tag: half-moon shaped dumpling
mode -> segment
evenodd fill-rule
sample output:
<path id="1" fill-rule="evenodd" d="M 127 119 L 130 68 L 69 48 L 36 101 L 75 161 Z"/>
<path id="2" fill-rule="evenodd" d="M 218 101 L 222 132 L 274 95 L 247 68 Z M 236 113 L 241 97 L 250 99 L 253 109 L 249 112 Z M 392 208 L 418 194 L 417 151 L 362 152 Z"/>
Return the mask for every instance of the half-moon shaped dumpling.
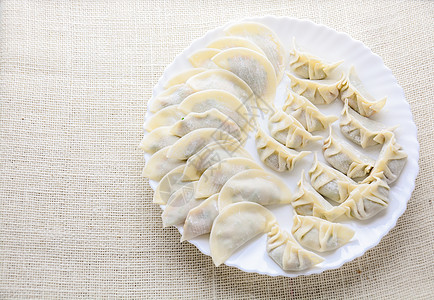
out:
<path id="1" fill-rule="evenodd" d="M 235 143 L 235 144 L 239 143 L 236 139 L 224 131 L 219 129 L 211 128 L 203 128 L 192 131 L 184 136 L 171 146 L 167 153 L 167 157 L 172 159 L 185 160 L 192 156 L 212 142 L 218 142 L 222 143 L 227 142 Z"/>
<path id="2" fill-rule="evenodd" d="M 217 109 L 222 113 L 231 118 L 241 129 L 246 134 L 255 123 L 253 116 L 248 111 L 245 105 L 235 96 L 223 90 L 206 90 L 204 91 L 198 92 L 186 98 L 179 106 L 179 110 L 180 110 L 187 114 L 191 112 L 196 112 L 201 113 L 213 108 Z"/>
<path id="3" fill-rule="evenodd" d="M 209 144 L 187 160 L 186 167 L 184 171 L 184 175 L 186 179 L 198 180 L 205 171 L 214 164 L 221 161 L 221 160 L 233 157 L 243 157 L 251 159 L 250 154 L 242 147 L 240 143 L 226 142 L 217 141 Z"/>
<path id="4" fill-rule="evenodd" d="M 170 87 L 159 94 L 154 98 L 150 102 L 148 106 L 150 111 L 154 113 L 166 107 L 178 104 L 182 102 L 186 97 L 194 93 L 195 91 L 193 88 L 186 84 L 179 84 Z"/>
<path id="5" fill-rule="evenodd" d="M 210 232 L 215 218 L 216 218 L 219 213 L 218 206 L 218 194 L 214 194 L 205 200 L 197 206 L 190 210 L 186 218 L 183 228 L 183 233 L 181 238 L 181 242 L 186 240 L 190 240 L 196 237 Z"/>
<path id="6" fill-rule="evenodd" d="M 149 179 L 159 181 L 168 173 L 172 170 L 181 165 L 185 164 L 185 159 L 169 158 L 167 155 L 169 151 L 172 146 L 168 146 L 153 154 L 147 162 L 143 170 L 142 175 L 144 177 L 148 177 Z"/>
<path id="7" fill-rule="evenodd" d="M 246 243 L 261 234 L 268 232 L 276 222 L 274 215 L 267 209 L 256 203 L 246 202 L 232 204 L 224 208 L 214 221 L 211 231 L 209 243 L 212 257 L 214 264 L 218 266 L 225 262 L 233 253 Z"/>
<path id="8" fill-rule="evenodd" d="M 334 201 L 338 203 L 342 203 L 348 198 L 351 191 L 355 189 L 358 184 L 340 172 L 330 167 L 325 164 L 318 161 L 316 154 L 312 167 L 309 171 L 310 180 L 312 185 L 315 190 L 323 196 Z"/>
<path id="9" fill-rule="evenodd" d="M 149 132 L 159 127 L 172 125 L 178 121 L 185 117 L 185 113 L 180 110 L 179 110 L 177 105 L 173 105 L 162 109 L 153 115 L 148 119 L 146 121 L 144 125 L 144 129 Z"/>
<path id="10" fill-rule="evenodd" d="M 225 49 L 240 47 L 249 49 L 259 53 L 265 56 L 265 54 L 261 48 L 260 48 L 254 43 L 244 38 L 233 36 L 224 36 L 226 37 L 221 37 L 214 40 L 210 42 L 207 46 L 207 48 L 210 48 L 222 50 L 227 50 Z"/>
<path id="11" fill-rule="evenodd" d="M 288 171 L 292 170 L 297 162 L 310 153 L 309 151 L 305 151 L 299 152 L 285 147 L 279 143 L 263 131 L 262 129 L 258 128 L 255 138 L 256 146 L 260 160 L 266 165 L 277 172 L 281 172 Z"/>
<path id="12" fill-rule="evenodd" d="M 330 124 L 336 121 L 339 118 L 335 116 L 327 116 L 320 112 L 318 108 L 314 105 L 306 98 L 293 92 L 288 89 L 287 92 L 287 97 L 283 106 L 282 109 L 285 113 L 289 114 L 296 118 L 304 127 L 307 131 L 311 132 L 323 130 L 329 128 Z"/>
<path id="13" fill-rule="evenodd" d="M 219 196 L 219 209 L 221 210 L 232 203 L 245 201 L 258 203 L 265 206 L 269 205 L 290 203 L 292 199 L 291 191 L 281 179 L 275 175 L 263 170 L 251 169 L 239 173 L 230 178 L 224 185 L 221 190 Z"/>
<path id="14" fill-rule="evenodd" d="M 316 254 L 302 248 L 290 234 L 285 231 L 281 230 L 279 226 L 276 223 L 271 229 L 267 236 L 267 251 L 269 256 L 285 271 L 298 271 L 305 270 L 324 261 L 324 259 Z"/>
<path id="15" fill-rule="evenodd" d="M 209 69 L 218 68 L 218 66 L 210 60 L 213 57 L 221 51 L 220 49 L 204 48 L 199 50 L 198 50 L 189 56 L 188 61 L 196 68 L 207 68 Z"/>
<path id="16" fill-rule="evenodd" d="M 314 136 L 310 133 L 291 115 L 286 114 L 282 110 L 278 110 L 268 121 L 268 125 L 271 136 L 284 145 L 290 148 L 303 148 L 310 142 L 321 140 L 323 138 L 320 136 Z"/>
<path id="17" fill-rule="evenodd" d="M 171 126 L 165 126 L 153 130 L 149 134 L 145 135 L 140 144 L 139 148 L 148 153 L 152 154 L 160 150 L 165 147 L 169 146 L 175 143 L 180 138 L 171 133 Z"/>
<path id="18" fill-rule="evenodd" d="M 330 210 L 334 207 L 326 200 L 316 191 L 313 188 L 310 184 L 306 182 L 304 170 L 303 169 L 300 181 L 297 183 L 298 191 L 295 195 L 291 203 L 293 207 L 297 214 L 305 216 L 317 216 L 314 214 L 315 210 L 314 209 L 318 207 L 326 211 Z"/>
<path id="19" fill-rule="evenodd" d="M 340 89 L 340 96 L 341 100 L 345 102 L 347 100 L 350 107 L 363 116 L 368 117 L 377 112 L 381 110 L 384 106 L 386 102 L 386 97 L 378 101 L 375 100 L 366 90 L 358 76 L 355 70 L 354 66 L 352 66 L 349 73 L 348 77 L 344 80 Z"/>
<path id="20" fill-rule="evenodd" d="M 234 157 L 232 158 L 227 158 L 215 163 L 204 172 L 201 176 L 198 183 L 196 191 L 196 197 L 201 198 L 205 198 L 217 193 L 219 193 L 221 189 L 224 185 L 230 178 L 236 174 L 246 170 L 253 169 L 263 169 L 252 160 L 247 158 L 241 157 Z"/>
<path id="21" fill-rule="evenodd" d="M 354 230 L 344 225 L 327 221 L 316 217 L 295 215 L 293 221 L 292 233 L 299 243 L 304 247 L 320 252 L 330 251 L 338 248 L 349 242 L 355 234 Z"/>
<path id="22" fill-rule="evenodd" d="M 156 188 L 154 194 L 153 199 L 153 203 L 161 205 L 165 205 L 172 194 L 178 190 L 183 186 L 187 184 L 193 180 L 188 180 L 184 181 L 182 180 L 183 174 L 185 168 L 185 164 L 177 167 L 168 173 L 161 179 Z"/>
<path id="23" fill-rule="evenodd" d="M 348 102 L 346 99 L 344 108 L 342 111 L 340 120 L 339 124 L 341 132 L 350 140 L 364 148 L 384 143 L 384 131 L 392 131 L 397 127 L 391 127 L 389 128 L 381 123 L 372 120 L 368 118 L 362 116 L 353 110 L 348 106 Z"/>
<path id="24" fill-rule="evenodd" d="M 174 193 L 170 197 L 164 210 L 162 214 L 163 227 L 173 226 L 183 224 L 190 210 L 203 202 L 203 199 L 195 199 L 195 189 L 198 182 L 194 181 L 189 183 L 182 187 Z"/>
<path id="25" fill-rule="evenodd" d="M 274 68 L 278 83 L 282 77 L 287 62 L 286 57 L 286 51 L 278 37 L 271 29 L 263 24 L 255 22 L 245 22 L 236 24 L 230 26 L 223 31 L 230 36 L 239 36 L 251 41 L 261 48 Z"/>
<path id="26" fill-rule="evenodd" d="M 338 141 L 332 132 L 330 127 L 330 136 L 324 141 L 323 150 L 325 160 L 336 169 L 347 175 L 349 177 L 358 182 L 366 178 L 370 173 L 375 163 L 375 161 L 359 151 L 349 144 L 341 140 Z"/>
<path id="27" fill-rule="evenodd" d="M 295 42 L 293 44 L 293 49 L 290 53 L 289 60 L 289 65 L 292 72 L 299 76 L 303 78 L 314 80 L 327 78 L 343 61 L 331 64 L 325 63 L 319 58 L 307 53 L 299 51 L 296 47 Z"/>
<path id="28" fill-rule="evenodd" d="M 199 73 L 206 71 L 208 69 L 202 68 L 192 68 L 181 72 L 171 77 L 164 86 L 165 90 L 174 85 L 184 83 L 191 77 Z"/>
<path id="29" fill-rule="evenodd" d="M 244 48 L 231 48 L 221 52 L 212 58 L 212 61 L 220 67 L 230 71 L 246 82 L 255 94 L 257 101 L 256 105 L 260 108 L 269 106 L 274 100 L 277 84 L 276 75 L 272 65 L 266 57 L 252 50 Z"/>
<path id="30" fill-rule="evenodd" d="M 219 129 L 226 132 L 236 138 L 237 140 L 242 141 L 244 140 L 245 136 L 238 125 L 230 118 L 216 109 L 213 108 L 202 113 L 198 113 L 192 112 L 187 115 L 181 120 L 175 123 L 170 129 L 170 133 L 176 136 L 181 137 L 192 131 L 202 128 L 214 128 Z"/>
<path id="31" fill-rule="evenodd" d="M 406 163 L 407 157 L 408 155 L 403 151 L 401 146 L 396 143 L 395 135 L 391 132 L 386 132 L 384 135 L 385 141 L 378 158 L 371 173 L 371 174 L 375 175 L 382 172 L 384 176 L 384 180 L 389 184 L 391 184 L 398 179 L 399 176 Z M 367 177 L 364 182 L 369 182 L 373 179 L 368 178 Z M 376 137 L 375 139 L 381 139 L 384 137 Z"/>
<path id="32" fill-rule="evenodd" d="M 343 79 L 343 74 L 339 75 L 336 73 L 332 75 L 326 79 L 320 80 L 313 80 L 303 79 L 296 76 L 288 72 L 286 73 L 291 80 L 290 87 L 296 93 L 306 98 L 314 104 L 320 105 L 323 104 L 329 104 L 335 100 L 339 95 L 339 89 L 341 86 Z"/>

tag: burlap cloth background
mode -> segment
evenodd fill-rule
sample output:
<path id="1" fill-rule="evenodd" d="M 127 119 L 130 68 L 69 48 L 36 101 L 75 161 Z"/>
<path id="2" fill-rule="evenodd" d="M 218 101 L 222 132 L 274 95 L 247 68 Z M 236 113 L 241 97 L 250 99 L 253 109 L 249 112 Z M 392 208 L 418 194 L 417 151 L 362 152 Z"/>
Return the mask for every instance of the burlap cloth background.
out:
<path id="1" fill-rule="evenodd" d="M 224 4 L 189 1 L 156 1 L 152 3 L 126 1 L 72 1 L 68 5 L 46 1 L 2 1 L 0 33 L 0 160 L 1 164 L 0 207 L 0 298 L 111 298 L 118 297 L 175 299 L 268 299 L 272 298 L 409 299 L 428 298 L 433 295 L 433 158 L 433 57 L 434 3 L 429 1 L 353 1 L 345 5 L 338 1 L 301 1 L 276 3 L 272 1 L 230 1 Z M 174 228 L 162 229 L 159 208 L 151 204 L 152 192 L 146 180 L 139 176 L 144 162 L 137 145 L 140 140 L 146 103 L 156 82 L 175 55 L 208 30 L 232 20 L 250 16 L 267 14 L 308 18 L 349 34 L 364 43 L 383 58 L 404 89 L 418 127 L 421 147 L 420 172 L 408 209 L 395 227 L 377 247 L 339 269 L 308 277 L 276 278 L 247 273 L 224 266 L 215 269 L 210 259 L 188 243 L 179 244 L 179 234 Z"/>

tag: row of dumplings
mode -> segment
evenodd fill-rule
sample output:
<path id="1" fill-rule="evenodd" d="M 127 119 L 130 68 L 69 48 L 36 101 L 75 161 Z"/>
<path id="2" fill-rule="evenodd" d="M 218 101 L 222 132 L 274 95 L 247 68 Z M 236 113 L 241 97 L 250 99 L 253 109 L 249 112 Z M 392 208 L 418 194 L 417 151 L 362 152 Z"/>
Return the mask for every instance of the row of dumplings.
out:
<path id="1" fill-rule="evenodd" d="M 385 129 L 366 117 L 381 109 L 385 101 L 373 102 L 366 98 L 353 69 L 347 77 L 334 78 L 338 64 L 326 64 L 307 54 L 292 50 L 289 61 L 291 85 L 283 109 L 276 111 L 273 103 L 277 84 L 283 76 L 286 64 L 286 55 L 276 35 L 266 26 L 256 23 L 240 23 L 225 29 L 225 37 L 217 39 L 191 56 L 190 61 L 194 67 L 168 80 L 164 91 L 155 97 L 149 105 L 149 110 L 155 114 L 145 122 L 145 130 L 149 132 L 139 146 L 150 155 L 142 174 L 159 182 L 154 194 L 154 203 L 165 206 L 162 216 L 164 226 L 184 225 L 182 240 L 188 240 L 203 234 L 210 233 L 211 254 L 216 265 L 220 265 L 247 241 L 262 233 L 268 233 L 267 251 L 272 259 L 285 270 L 303 270 L 321 262 L 321 257 L 303 247 L 319 252 L 334 250 L 352 239 L 354 232 L 346 226 L 331 222 L 344 216 L 364 219 L 373 215 L 378 203 L 383 207 L 387 204 L 388 186 L 384 179 L 393 181 L 399 174 L 402 164 L 396 164 L 395 153 L 403 153 L 394 140 L 393 133 L 387 134 Z M 299 183 L 299 191 L 294 195 L 280 178 L 264 170 L 243 147 L 250 131 L 256 129 L 256 146 L 261 162 L 276 171 L 290 171 L 296 163 L 310 152 L 300 151 L 308 143 L 322 139 L 310 133 L 328 128 L 338 117 L 323 115 L 314 104 L 328 104 L 340 96 L 346 104 L 340 120 L 341 131 L 354 142 L 364 147 L 385 143 L 380 157 L 388 158 L 369 163 L 350 150 L 330 134 L 324 145 L 324 157 L 336 170 L 316 160 L 310 172 L 312 186 L 305 181 L 303 176 Z M 291 203 L 296 213 L 291 234 L 281 230 L 272 213 L 262 206 Z M 259 112 L 274 112 L 269 118 L 269 135 L 259 128 L 256 121 Z M 364 181 L 359 185 L 350 178 Z M 340 204 L 334 206 L 328 200 Z"/>

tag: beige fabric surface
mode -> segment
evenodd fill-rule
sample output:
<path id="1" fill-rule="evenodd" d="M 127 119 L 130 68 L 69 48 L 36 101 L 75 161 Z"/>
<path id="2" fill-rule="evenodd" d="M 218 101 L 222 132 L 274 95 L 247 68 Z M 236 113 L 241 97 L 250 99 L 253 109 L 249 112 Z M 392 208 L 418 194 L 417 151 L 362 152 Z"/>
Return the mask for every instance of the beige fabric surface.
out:
<path id="1" fill-rule="evenodd" d="M 434 1 L 344 1 L 255 1 L 153 1 L 6 1 L 1 1 L 0 48 L 0 298 L 142 298 L 157 299 L 309 299 L 427 299 L 434 294 L 433 241 L 433 103 Z M 159 208 L 151 203 L 152 191 L 140 174 L 144 161 L 138 149 L 146 107 L 152 89 L 165 68 L 179 52 L 208 30 L 243 17 L 268 14 L 307 18 L 345 32 L 364 43 L 383 58 L 404 89 L 417 125 L 420 144 L 420 172 L 408 209 L 391 232 L 375 248 L 339 269 L 308 277 L 278 278 L 246 273 L 226 266 L 215 268 L 210 259 L 188 243 L 179 243 L 179 233 L 174 228 L 162 229 Z"/>

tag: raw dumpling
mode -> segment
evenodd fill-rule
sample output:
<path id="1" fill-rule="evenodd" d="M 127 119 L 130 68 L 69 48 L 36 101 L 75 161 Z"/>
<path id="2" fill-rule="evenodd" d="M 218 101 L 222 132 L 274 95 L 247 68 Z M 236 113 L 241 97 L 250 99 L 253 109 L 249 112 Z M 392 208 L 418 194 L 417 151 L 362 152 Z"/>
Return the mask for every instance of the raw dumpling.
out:
<path id="1" fill-rule="evenodd" d="M 297 162 L 310 153 L 309 151 L 305 151 L 299 152 L 287 148 L 280 144 L 275 140 L 263 131 L 262 129 L 258 128 L 255 138 L 256 146 L 260 160 L 266 165 L 277 172 L 281 172 L 288 171 L 292 170 Z"/>
<path id="2" fill-rule="evenodd" d="M 170 87 L 159 94 L 154 98 L 150 100 L 148 107 L 151 112 L 155 113 L 166 107 L 178 104 L 182 102 L 186 97 L 194 93 L 196 91 L 192 87 L 186 84 L 179 84 Z"/>
<path id="3" fill-rule="evenodd" d="M 290 88 L 296 93 L 306 98 L 314 104 L 320 105 L 323 104 L 329 104 L 335 100 L 339 95 L 339 89 L 341 86 L 343 79 L 343 74 L 339 75 L 336 73 L 326 79 L 320 80 L 313 80 L 303 79 L 293 75 L 287 72 L 288 76 L 291 80 Z"/>
<path id="4" fill-rule="evenodd" d="M 268 121 L 269 130 L 272 137 L 284 145 L 290 148 L 303 148 L 310 142 L 321 140 L 323 138 L 320 136 L 314 136 L 307 131 L 293 116 L 285 113 L 281 110 L 278 110 Z"/>
<path id="5" fill-rule="evenodd" d="M 289 60 L 289 65 L 292 72 L 299 76 L 303 78 L 314 80 L 327 78 L 342 62 L 338 62 L 333 64 L 328 64 L 324 62 L 318 58 L 310 54 L 302 52 L 296 49 L 295 42 L 293 44 L 293 49 L 290 53 Z"/>
<path id="6" fill-rule="evenodd" d="M 190 210 L 203 202 L 203 199 L 195 199 L 195 189 L 197 184 L 196 180 L 187 184 L 174 193 L 172 195 L 169 199 L 165 208 L 162 214 L 163 227 L 173 226 L 183 224 Z"/>
<path id="7" fill-rule="evenodd" d="M 167 154 L 172 146 L 168 146 L 153 154 L 148 161 L 147 161 L 142 173 L 142 176 L 147 177 L 152 180 L 160 181 L 164 176 L 172 170 L 181 165 L 185 164 L 185 159 L 168 158 Z"/>
<path id="8" fill-rule="evenodd" d="M 244 48 L 231 48 L 221 52 L 212 58 L 212 61 L 220 67 L 230 71 L 246 82 L 255 94 L 258 101 L 257 105 L 260 109 L 264 105 L 270 105 L 274 100 L 277 85 L 276 76 L 272 65 L 266 57 L 252 50 Z"/>
<path id="9" fill-rule="evenodd" d="M 219 209 L 221 210 L 232 203 L 244 201 L 253 202 L 266 206 L 267 205 L 290 203 L 292 198 L 291 191 L 281 179 L 275 175 L 263 170 L 252 169 L 241 172 L 233 176 L 225 183 L 220 192 L 219 197 Z"/>
<path id="10" fill-rule="evenodd" d="M 227 158 L 217 162 L 207 169 L 201 176 L 198 183 L 196 191 L 196 198 L 205 198 L 217 193 L 219 193 L 221 189 L 224 185 L 230 178 L 236 174 L 246 170 L 253 169 L 263 169 L 252 160 L 247 158 L 241 157 L 234 157 L 232 158 Z"/>
<path id="11" fill-rule="evenodd" d="M 170 146 L 170 150 L 168 151 L 167 156 L 172 159 L 185 160 L 198 152 L 209 144 L 213 142 L 218 142 L 222 143 L 227 142 L 235 143 L 235 144 L 239 143 L 237 140 L 227 133 L 219 129 L 211 128 L 202 128 L 193 131 L 187 134 L 180 139 L 174 144 Z"/>
<path id="12" fill-rule="evenodd" d="M 298 187 L 298 192 L 295 194 L 291 203 L 293 207 L 297 214 L 305 216 L 315 216 L 314 212 L 314 208 L 319 207 L 326 211 L 330 210 L 334 207 L 326 200 L 316 191 L 313 188 L 310 184 L 306 182 L 304 170 L 303 171 L 300 180 L 297 185 Z"/>
<path id="13" fill-rule="evenodd" d="M 288 89 L 287 92 L 288 95 L 282 108 L 284 112 L 291 115 L 297 119 L 304 127 L 307 131 L 311 132 L 323 130 L 329 128 L 330 124 L 334 122 L 338 119 L 336 116 L 327 116 L 321 113 L 318 108 L 314 105 L 306 98 L 293 92 Z"/>
<path id="14" fill-rule="evenodd" d="M 196 112 L 201 113 L 213 108 L 217 109 L 222 113 L 229 117 L 239 126 L 243 133 L 247 133 L 255 123 L 252 115 L 248 111 L 245 105 L 234 95 L 222 90 L 207 90 L 193 94 L 185 99 L 179 106 L 179 110 L 187 114 L 191 112 Z"/>
<path id="15" fill-rule="evenodd" d="M 278 37 L 270 28 L 262 24 L 254 22 L 244 22 L 229 26 L 228 28 L 224 30 L 227 35 L 232 36 L 239 36 L 251 41 L 261 48 L 272 65 L 275 71 L 276 76 L 278 83 L 282 77 L 286 64 L 286 51 Z"/>
<path id="16" fill-rule="evenodd" d="M 330 127 L 330 136 L 324 141 L 323 150 L 325 159 L 329 163 L 336 169 L 347 175 L 349 177 L 356 181 L 360 181 L 366 178 L 370 173 L 375 163 L 375 161 L 354 148 L 349 144 L 343 141 L 338 141 L 334 136 Z"/>
<path id="17" fill-rule="evenodd" d="M 210 69 L 217 68 L 219 67 L 213 63 L 210 59 L 221 51 L 220 49 L 204 48 L 197 51 L 190 55 L 188 59 L 191 64 L 196 68 L 206 68 Z"/>
<path id="18" fill-rule="evenodd" d="M 365 89 L 356 72 L 354 66 L 352 66 L 349 73 L 348 77 L 344 80 L 340 89 L 340 97 L 343 102 L 348 101 L 349 106 L 361 115 L 366 117 L 370 117 L 373 114 L 381 110 L 384 106 L 386 102 L 386 98 L 381 99 L 380 101 L 376 101 Z"/>
<path id="19" fill-rule="evenodd" d="M 300 271 L 305 270 L 324 261 L 324 259 L 316 254 L 302 248 L 290 234 L 285 231 L 281 230 L 279 226 L 276 223 L 271 229 L 267 236 L 267 251 L 269 256 L 285 271 Z"/>
<path id="20" fill-rule="evenodd" d="M 240 128 L 233 120 L 218 110 L 214 108 L 209 110 L 202 113 L 198 113 L 190 112 L 187 116 L 180 120 L 171 127 L 170 133 L 176 136 L 181 137 L 192 131 L 202 128 L 214 128 L 219 129 L 226 132 L 234 137 L 239 141 L 243 141 L 245 137 Z"/>
<path id="21" fill-rule="evenodd" d="M 348 197 L 351 192 L 358 184 L 340 172 L 318 161 L 316 154 L 315 155 L 315 159 L 311 169 L 309 170 L 309 174 L 312 186 L 319 193 L 323 196 L 336 202 L 341 203 L 345 201 Z"/>
<path id="22" fill-rule="evenodd" d="M 170 78 L 165 85 L 164 88 L 167 89 L 172 86 L 175 85 L 179 84 L 184 83 L 191 77 L 199 73 L 206 71 L 208 69 L 202 68 L 190 68 L 192 69 L 188 69 L 175 75 Z"/>
<path id="23" fill-rule="evenodd" d="M 245 202 L 230 204 L 223 209 L 214 221 L 211 231 L 209 243 L 212 257 L 214 264 L 218 266 L 225 262 L 233 253 L 246 243 L 260 234 L 268 232 L 276 222 L 274 215 L 267 209 L 257 203 Z"/>
<path id="24" fill-rule="evenodd" d="M 210 232 L 215 218 L 216 218 L 219 213 L 218 206 L 218 194 L 214 194 L 189 211 L 184 224 L 182 237 L 181 238 L 181 242 L 186 240 L 190 240 L 196 237 Z"/>
<path id="25" fill-rule="evenodd" d="M 341 114 L 341 118 L 339 123 L 340 129 L 344 136 L 346 136 L 348 139 L 364 148 L 384 143 L 384 131 L 393 131 L 396 127 L 389 128 L 382 124 L 360 115 L 348 106 L 348 101 L 345 101 L 345 105 L 343 110 Z"/>
<path id="26" fill-rule="evenodd" d="M 225 37 L 221 37 L 214 40 L 207 45 L 207 48 L 211 48 L 215 49 L 224 50 L 231 48 L 241 47 L 249 49 L 259 53 L 265 56 L 265 53 L 254 43 L 244 38 L 233 36 L 227 36 Z"/>
<path id="27" fill-rule="evenodd" d="M 184 171 L 184 175 L 186 179 L 198 180 L 205 171 L 214 164 L 224 159 L 234 157 L 243 157 L 251 159 L 250 154 L 242 147 L 240 143 L 226 142 L 217 141 L 211 143 L 192 156 L 187 160 L 186 167 Z"/>
<path id="28" fill-rule="evenodd" d="M 146 121 L 144 125 L 145 130 L 150 132 L 155 129 L 163 126 L 167 126 L 172 125 L 178 121 L 185 117 L 185 113 L 180 110 L 179 110 L 177 105 L 173 105 L 162 109 L 153 115 L 148 119 Z"/>
<path id="29" fill-rule="evenodd" d="M 139 148 L 148 153 L 152 154 L 160 150 L 165 147 L 169 146 L 175 143 L 180 138 L 171 133 L 171 126 L 165 126 L 156 129 L 145 135 L 140 144 Z"/>
<path id="30" fill-rule="evenodd" d="M 381 151 L 372 171 L 374 175 L 382 172 L 384 176 L 384 180 L 389 184 L 391 184 L 398 179 L 401 172 L 405 165 L 408 155 L 403 151 L 401 146 L 396 143 L 395 135 L 391 132 L 386 132 L 384 135 L 385 141 Z M 372 180 L 368 177 L 364 182 L 368 182 Z M 384 137 L 376 137 L 375 139 L 381 139 Z"/>
<path id="31" fill-rule="evenodd" d="M 154 194 L 153 199 L 153 203 L 161 205 L 165 205 L 172 194 L 193 180 L 182 181 L 183 173 L 185 168 L 185 164 L 177 167 L 168 173 L 161 179 L 156 188 Z"/>
<path id="32" fill-rule="evenodd" d="M 338 248 L 349 242 L 355 234 L 354 230 L 344 225 L 327 221 L 316 217 L 295 215 L 293 221 L 292 233 L 299 243 L 304 247 L 320 252 L 330 251 Z"/>

